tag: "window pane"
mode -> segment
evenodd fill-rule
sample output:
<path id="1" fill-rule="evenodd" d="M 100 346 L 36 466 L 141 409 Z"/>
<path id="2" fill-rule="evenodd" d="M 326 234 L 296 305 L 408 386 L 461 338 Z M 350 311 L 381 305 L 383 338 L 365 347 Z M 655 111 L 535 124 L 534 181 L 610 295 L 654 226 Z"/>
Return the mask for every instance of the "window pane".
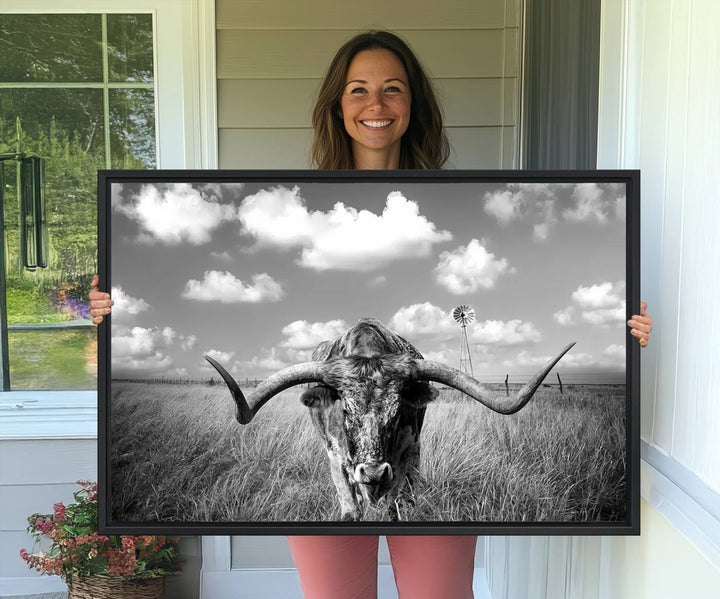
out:
<path id="1" fill-rule="evenodd" d="M 101 15 L 70 14 L 42 15 L 37 14 L 15 15 L 3 14 L 0 18 L 0 82 L 102 82 L 102 54 Z"/>
<path id="2" fill-rule="evenodd" d="M 154 90 L 142 89 L 123 90 L 113 89 L 110 93 L 110 118 L 111 160 L 112 168 L 123 169 L 154 168 L 156 163 L 154 97 Z"/>
<path id="3" fill-rule="evenodd" d="M 136 15 L 117 15 L 113 14 L 107 16 L 109 76 L 109 81 L 148 82 L 153 82 L 153 48 L 152 15 L 148 14 Z"/>
<path id="4" fill-rule="evenodd" d="M 11 360 L 11 382 L 13 390 L 24 389 L 91 389 L 97 386 L 97 368 L 96 364 L 97 334 L 95 328 L 78 330 L 17 332 L 10 331 L 8 337 Z"/>
<path id="5" fill-rule="evenodd" d="M 22 151 L 45 158 L 45 193 L 50 251 L 48 268 L 29 271 L 23 268 L 20 245 L 19 208 L 15 177 L 17 163 L 13 160 L 4 162 L 5 181 L 3 206 L 5 225 L 8 321 L 10 328 L 10 380 L 12 389 L 53 388 L 94 388 L 95 376 L 86 367 L 89 338 L 94 338 L 95 331 L 73 331 L 13 332 L 12 326 L 22 324 L 56 324 L 88 318 L 86 300 L 91 276 L 96 270 L 97 169 L 104 168 L 103 90 L 60 89 L 4 90 L 0 104 L 0 152 L 14 151 L 17 137 L 16 120 L 19 116 L 21 125 L 20 146 Z"/>

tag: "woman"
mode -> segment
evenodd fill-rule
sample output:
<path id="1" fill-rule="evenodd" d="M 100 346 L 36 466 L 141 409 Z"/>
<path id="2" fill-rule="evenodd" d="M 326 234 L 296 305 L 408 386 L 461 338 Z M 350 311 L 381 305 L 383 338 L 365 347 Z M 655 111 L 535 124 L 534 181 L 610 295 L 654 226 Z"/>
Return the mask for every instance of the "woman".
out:
<path id="1" fill-rule="evenodd" d="M 442 128 L 442 115 L 429 79 L 409 47 L 399 37 L 387 32 L 368 32 L 354 37 L 337 52 L 324 79 L 312 116 L 314 135 L 312 154 L 314 164 L 320 169 L 440 169 L 449 156 L 449 146 Z M 400 599 L 471 599 L 476 536 L 388 536 L 388 543 Z M 378 536 L 295 536 L 288 539 L 306 599 L 374 598 L 376 594 Z M 90 293 L 92 322 L 100 323 L 113 304 L 108 294 L 94 291 Z M 644 302 L 640 313 L 628 322 L 643 347 L 647 344 L 652 319 L 646 315 Z"/>

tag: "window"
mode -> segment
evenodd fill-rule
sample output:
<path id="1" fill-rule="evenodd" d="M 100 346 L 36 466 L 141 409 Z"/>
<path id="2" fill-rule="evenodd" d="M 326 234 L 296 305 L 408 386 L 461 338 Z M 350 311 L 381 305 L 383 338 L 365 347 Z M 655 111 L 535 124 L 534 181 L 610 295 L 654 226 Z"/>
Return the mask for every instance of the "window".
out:
<path id="1" fill-rule="evenodd" d="M 96 204 L 96 170 L 103 168 L 155 168 L 156 148 L 153 14 L 13 14 L 0 17 L 0 166 L 3 176 L 2 228 L 5 257 L 0 272 L 6 282 L 6 330 L 3 335 L 4 389 L 91 389 L 96 387 L 96 331 L 89 319 L 86 299 L 92 274 L 97 271 Z M 17 180 L 18 156 L 38 156 L 44 159 L 45 218 L 49 251 L 46 268 L 26 268 L 21 251 L 21 222 Z"/>

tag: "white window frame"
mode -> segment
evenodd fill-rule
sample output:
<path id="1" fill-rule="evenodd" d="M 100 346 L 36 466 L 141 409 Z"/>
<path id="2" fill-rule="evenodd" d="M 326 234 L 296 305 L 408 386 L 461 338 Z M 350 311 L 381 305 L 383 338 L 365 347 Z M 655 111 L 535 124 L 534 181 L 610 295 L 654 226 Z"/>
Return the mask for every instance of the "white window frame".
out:
<path id="1" fill-rule="evenodd" d="M 215 0 L 91 0 L 80 3 L 76 0 L 25 0 L 21 3 L 8 0 L 0 0 L 0 14 L 141 13 L 152 13 L 155 44 L 154 74 L 156 111 L 157 166 L 163 169 L 184 169 L 217 168 L 217 130 L 215 44 Z M 0 393 L 0 439 L 97 439 L 97 391 L 59 391 L 25 390 Z"/>

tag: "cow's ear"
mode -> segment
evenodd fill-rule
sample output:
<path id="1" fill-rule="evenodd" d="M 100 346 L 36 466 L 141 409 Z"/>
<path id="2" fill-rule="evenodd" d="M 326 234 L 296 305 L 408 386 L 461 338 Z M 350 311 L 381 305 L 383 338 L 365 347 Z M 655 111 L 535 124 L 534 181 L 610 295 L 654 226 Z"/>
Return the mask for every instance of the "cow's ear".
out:
<path id="1" fill-rule="evenodd" d="M 427 383 L 422 381 L 408 381 L 403 388 L 402 393 L 402 397 L 405 403 L 411 407 L 420 408 L 425 406 L 437 398 L 438 394 L 438 390 L 434 387 Z"/>
<path id="2" fill-rule="evenodd" d="M 340 398 L 334 388 L 323 385 L 317 385 L 304 391 L 300 398 L 301 402 L 308 407 L 319 407 L 326 406 Z"/>

